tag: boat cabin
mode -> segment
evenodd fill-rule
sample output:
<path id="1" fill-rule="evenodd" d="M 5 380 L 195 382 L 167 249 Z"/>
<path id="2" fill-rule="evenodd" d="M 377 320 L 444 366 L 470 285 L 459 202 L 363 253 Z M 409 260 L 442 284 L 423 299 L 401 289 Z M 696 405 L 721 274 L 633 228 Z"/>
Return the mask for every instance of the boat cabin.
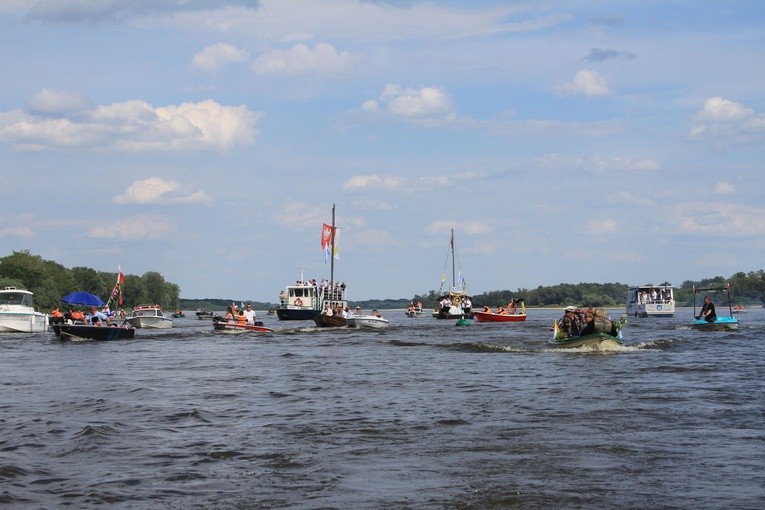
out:
<path id="1" fill-rule="evenodd" d="M 18 305 L 26 307 L 33 308 L 33 295 L 30 291 L 20 290 L 15 287 L 4 287 L 0 292 L 0 305 Z"/>
<path id="2" fill-rule="evenodd" d="M 675 313 L 675 307 L 674 288 L 669 284 L 657 285 L 648 284 L 644 285 L 632 287 L 627 290 L 626 309 L 627 316 L 642 317 L 673 317 Z"/>

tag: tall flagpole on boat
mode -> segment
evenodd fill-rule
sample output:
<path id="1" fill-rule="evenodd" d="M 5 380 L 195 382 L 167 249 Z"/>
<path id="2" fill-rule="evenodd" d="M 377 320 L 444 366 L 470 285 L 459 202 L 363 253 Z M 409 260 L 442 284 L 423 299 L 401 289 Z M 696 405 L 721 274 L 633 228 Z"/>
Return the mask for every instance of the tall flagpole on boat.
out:
<path id="1" fill-rule="evenodd" d="M 452 261 L 452 289 L 456 291 L 456 283 L 455 262 L 454 239 L 454 230 L 452 227 L 451 232 L 451 242 L 450 242 Z"/>
<path id="2" fill-rule="evenodd" d="M 330 288 L 334 289 L 334 266 L 335 244 L 335 205 L 333 202 L 332 215 L 331 242 L 331 250 L 330 257 L 331 265 Z"/>

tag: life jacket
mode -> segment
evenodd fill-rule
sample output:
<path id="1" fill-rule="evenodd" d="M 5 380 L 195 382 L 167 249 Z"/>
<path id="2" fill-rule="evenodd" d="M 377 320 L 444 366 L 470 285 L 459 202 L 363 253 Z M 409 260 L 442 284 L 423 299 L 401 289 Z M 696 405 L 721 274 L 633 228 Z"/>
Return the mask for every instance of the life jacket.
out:
<path id="1" fill-rule="evenodd" d="M 73 311 L 71 314 L 72 320 L 80 320 L 84 321 L 85 319 L 84 315 L 82 312 L 78 311 Z"/>
<path id="2" fill-rule="evenodd" d="M 247 320 L 247 318 L 245 315 L 241 314 L 236 317 L 239 324 L 245 324 Z"/>
<path id="3" fill-rule="evenodd" d="M 63 317 L 63 315 L 61 311 L 57 308 L 52 311 L 51 314 L 52 317 Z"/>

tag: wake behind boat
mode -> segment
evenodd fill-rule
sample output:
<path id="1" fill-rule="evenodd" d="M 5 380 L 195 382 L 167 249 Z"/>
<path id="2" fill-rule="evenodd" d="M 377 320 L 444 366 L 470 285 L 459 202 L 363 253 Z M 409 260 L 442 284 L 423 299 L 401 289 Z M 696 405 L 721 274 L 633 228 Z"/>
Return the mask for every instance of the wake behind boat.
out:
<path id="1" fill-rule="evenodd" d="M 557 340 L 553 338 L 548 341 L 549 345 L 556 348 L 575 348 L 586 347 L 598 350 L 612 350 L 616 349 L 623 344 L 622 340 L 617 337 L 604 333 L 595 333 L 568 339 Z"/>
<path id="2" fill-rule="evenodd" d="M 18 289 L 15 287 L 10 286 L 0 290 L 0 332 L 24 332 L 31 333 L 44 332 L 48 329 L 49 321 L 48 316 L 36 310 L 33 303 L 33 293 L 29 291 Z"/>

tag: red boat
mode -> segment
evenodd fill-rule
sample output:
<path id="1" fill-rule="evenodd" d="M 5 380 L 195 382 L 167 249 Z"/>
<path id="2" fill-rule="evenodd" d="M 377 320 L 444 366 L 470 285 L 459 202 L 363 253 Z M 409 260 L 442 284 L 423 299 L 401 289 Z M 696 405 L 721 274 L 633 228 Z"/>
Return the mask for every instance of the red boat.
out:
<path id="1" fill-rule="evenodd" d="M 474 311 L 474 318 L 479 322 L 520 322 L 526 320 L 526 313 L 514 314 L 500 314 L 492 312 Z"/>

